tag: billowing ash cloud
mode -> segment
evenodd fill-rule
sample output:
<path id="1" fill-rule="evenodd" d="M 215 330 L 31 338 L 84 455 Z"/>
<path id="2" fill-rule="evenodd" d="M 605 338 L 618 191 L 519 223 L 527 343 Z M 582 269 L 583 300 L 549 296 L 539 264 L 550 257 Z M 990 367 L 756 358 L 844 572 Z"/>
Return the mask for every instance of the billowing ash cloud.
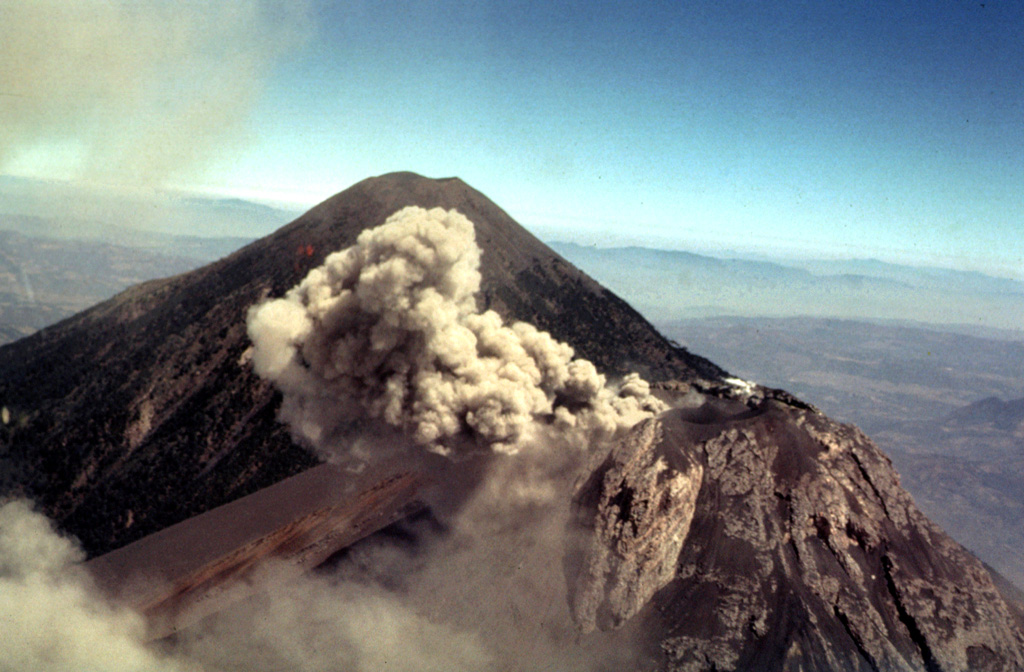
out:
<path id="1" fill-rule="evenodd" d="M 480 287 L 480 255 L 471 221 L 456 211 L 408 207 L 391 216 L 382 226 L 364 231 L 352 247 L 333 254 L 283 297 L 251 309 L 247 325 L 254 344 L 253 361 L 257 374 L 274 382 L 284 393 L 281 415 L 298 437 L 321 447 L 356 419 L 372 417 L 409 434 L 418 443 L 436 452 L 447 453 L 467 438 L 501 453 L 514 453 L 543 436 L 559 436 L 577 442 L 605 437 L 663 408 L 644 381 L 634 374 L 612 387 L 589 361 L 574 358 L 572 348 L 525 322 L 506 325 L 495 311 L 478 312 L 475 297 Z"/>
<path id="2" fill-rule="evenodd" d="M 109 604 L 94 591 L 87 575 L 78 564 L 84 555 L 74 542 L 57 534 L 48 519 L 33 510 L 27 502 L 14 500 L 0 506 L 0 640 L 4 645 L 0 657 L 0 669 L 24 672 L 65 672 L 69 670 L 102 670 L 106 672 L 182 672 L 200 669 L 161 655 L 145 645 L 145 622 L 137 613 Z"/>
<path id="3" fill-rule="evenodd" d="M 308 575 L 281 580 L 270 567 L 260 581 L 264 591 L 251 598 L 246 608 L 226 610 L 205 621 L 200 629 L 181 634 L 173 653 L 181 659 L 201 663 L 205 672 L 276 672 L 381 672 L 486 672 L 499 669 L 483 637 L 469 631 L 461 631 L 443 622 L 426 617 L 401 596 L 367 582 L 356 582 L 326 575 Z"/>
<path id="4" fill-rule="evenodd" d="M 256 305 L 248 317 L 255 370 L 283 390 L 282 416 L 302 439 L 326 450 L 344 443 L 383 451 L 381 435 L 405 434 L 434 452 L 484 448 L 481 460 L 430 460 L 444 485 L 427 493 L 433 518 L 405 521 L 410 537 L 372 537 L 350 549 L 332 572 L 298 577 L 269 563 L 248 578 L 263 591 L 237 608 L 229 607 L 171 641 L 148 643 L 144 618 L 99 596 L 79 563 L 83 553 L 24 501 L 0 505 L 0 671 L 97 670 L 135 672 L 317 671 L 553 669 L 589 670 L 641 669 L 641 626 L 581 636 L 571 621 L 562 562 L 570 505 L 568 490 L 582 467 L 600 452 L 552 449 L 601 441 L 662 407 L 637 375 L 610 387 L 590 362 L 574 358 L 571 348 L 526 323 L 505 324 L 495 312 L 476 310 L 480 256 L 471 222 L 457 212 L 406 207 L 377 228 L 363 232 L 353 247 L 332 255 L 283 298 Z"/>
<path id="5" fill-rule="evenodd" d="M 265 591 L 253 598 L 252 608 L 230 609 L 191 631 L 180 633 L 177 642 L 149 642 L 144 617 L 130 609 L 110 603 L 96 590 L 81 563 L 84 554 L 74 541 L 60 535 L 49 520 L 22 499 L 0 504 L 0 671 L 21 672 L 224 672 L 242 670 L 249 672 L 345 670 L 355 672 L 376 672 L 383 669 L 412 672 L 460 670 L 474 672 L 493 669 L 493 658 L 478 636 L 426 618 L 394 595 L 372 585 L 336 580 L 328 576 L 296 576 L 270 564 L 255 579 Z"/>

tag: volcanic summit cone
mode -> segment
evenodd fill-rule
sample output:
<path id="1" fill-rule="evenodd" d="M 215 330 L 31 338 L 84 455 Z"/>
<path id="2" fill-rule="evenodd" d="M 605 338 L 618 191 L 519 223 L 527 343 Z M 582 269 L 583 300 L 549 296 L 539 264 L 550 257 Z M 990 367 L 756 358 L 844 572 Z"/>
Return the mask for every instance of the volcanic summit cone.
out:
<path id="1" fill-rule="evenodd" d="M 246 330 L 246 312 L 262 298 L 281 296 L 330 253 L 351 246 L 362 230 L 382 224 L 390 215 L 408 205 L 456 209 L 475 224 L 477 244 L 482 248 L 480 308 L 492 309 L 506 319 L 526 321 L 573 345 L 577 353 L 611 376 L 636 371 L 652 379 L 719 378 L 721 369 L 669 342 L 628 305 L 550 250 L 487 198 L 457 178 L 431 180 L 408 172 L 367 179 L 323 202 L 292 223 L 220 261 L 184 275 L 142 284 L 63 322 L 0 349 L 0 404 L 8 407 L 12 422 L 0 429 L 0 441 L 16 470 L 12 485 L 41 504 L 48 514 L 81 540 L 90 555 L 99 554 L 257 490 L 315 464 L 319 459 L 292 441 L 286 428 L 276 421 L 280 398 L 269 383 L 256 377 L 244 354 L 251 345 Z"/>

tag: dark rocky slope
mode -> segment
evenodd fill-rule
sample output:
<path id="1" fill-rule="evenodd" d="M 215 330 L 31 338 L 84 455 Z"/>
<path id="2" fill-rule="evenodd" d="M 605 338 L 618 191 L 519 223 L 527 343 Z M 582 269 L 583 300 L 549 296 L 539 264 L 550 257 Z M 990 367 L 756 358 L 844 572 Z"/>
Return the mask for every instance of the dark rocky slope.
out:
<path id="1" fill-rule="evenodd" d="M 712 399 L 697 408 L 678 409 L 635 427 L 577 494 L 577 521 L 588 531 L 567 557 L 573 587 L 570 600 L 574 616 L 582 630 L 615 628 L 631 617 L 643 618 L 659 636 L 667 670 L 928 670 L 1024 670 L 1024 638 L 1018 602 L 1002 595 L 984 565 L 923 516 L 904 490 L 888 459 L 857 428 L 833 422 L 821 414 L 768 399 L 748 404 Z"/>
<path id="2" fill-rule="evenodd" d="M 456 208 L 476 224 L 477 241 L 483 250 L 481 308 L 493 308 L 505 318 L 529 321 L 576 346 L 577 352 L 611 375 L 636 370 L 653 379 L 720 378 L 718 367 L 670 343 L 630 307 L 547 248 L 488 199 L 458 179 L 431 180 L 408 172 L 365 180 L 317 206 L 288 226 L 220 261 L 184 275 L 139 285 L 96 307 L 0 349 L 0 405 L 9 408 L 9 422 L 0 426 L 0 456 L 6 457 L 6 490 L 17 489 L 38 501 L 66 529 L 79 537 L 91 555 L 104 552 L 268 485 L 314 464 L 317 459 L 293 442 L 275 419 L 279 399 L 268 384 L 255 378 L 243 355 L 249 345 L 244 321 L 248 308 L 264 296 L 280 296 L 331 252 L 351 245 L 363 229 L 378 225 L 405 205 Z"/>

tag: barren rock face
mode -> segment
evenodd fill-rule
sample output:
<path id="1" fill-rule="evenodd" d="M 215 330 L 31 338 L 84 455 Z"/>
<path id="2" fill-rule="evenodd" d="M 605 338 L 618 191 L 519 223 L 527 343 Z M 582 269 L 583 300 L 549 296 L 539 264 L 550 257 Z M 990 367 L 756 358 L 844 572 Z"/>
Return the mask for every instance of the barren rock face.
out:
<path id="1" fill-rule="evenodd" d="M 855 428 L 835 423 L 818 413 L 767 399 L 750 409 L 740 403 L 713 400 L 698 409 L 672 411 L 634 429 L 584 485 L 576 497 L 581 522 L 591 521 L 574 546 L 579 554 L 570 564 L 573 613 L 581 630 L 615 627 L 637 613 L 661 634 L 665 670 L 1018 670 L 1024 668 L 1024 637 L 1021 626 L 981 563 L 926 519 L 903 490 L 887 458 Z M 641 611 L 650 594 L 650 608 Z"/>
<path id="2" fill-rule="evenodd" d="M 576 508 L 578 523 L 586 532 L 571 538 L 578 543 L 569 554 L 568 565 L 579 563 L 577 580 L 571 588 L 570 601 L 574 618 L 584 632 L 617 627 L 640 611 L 653 595 L 675 577 L 677 559 L 690 528 L 704 467 L 679 452 L 662 454 L 657 449 L 665 445 L 662 424 L 654 419 L 640 424 L 627 439 L 614 450 L 585 486 Z"/>

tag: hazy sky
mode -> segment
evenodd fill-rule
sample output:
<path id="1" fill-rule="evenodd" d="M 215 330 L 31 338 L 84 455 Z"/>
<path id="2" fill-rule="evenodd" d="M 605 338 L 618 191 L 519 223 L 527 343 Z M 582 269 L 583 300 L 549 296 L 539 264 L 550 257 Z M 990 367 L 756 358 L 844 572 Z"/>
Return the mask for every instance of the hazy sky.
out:
<path id="1" fill-rule="evenodd" d="M 705 251 L 760 248 L 956 265 L 1021 276 L 1024 254 L 1024 2 L 999 0 L 979 2 L 455 2 L 311 2 L 304 6 L 248 0 L 213 5 L 197 2 L 29 2 L 2 0 L 0 12 L 0 174 L 47 176 L 150 188 L 171 186 L 310 205 L 365 177 L 397 170 L 412 170 L 432 177 L 461 176 L 542 236 L 606 245 L 634 242 Z"/>

